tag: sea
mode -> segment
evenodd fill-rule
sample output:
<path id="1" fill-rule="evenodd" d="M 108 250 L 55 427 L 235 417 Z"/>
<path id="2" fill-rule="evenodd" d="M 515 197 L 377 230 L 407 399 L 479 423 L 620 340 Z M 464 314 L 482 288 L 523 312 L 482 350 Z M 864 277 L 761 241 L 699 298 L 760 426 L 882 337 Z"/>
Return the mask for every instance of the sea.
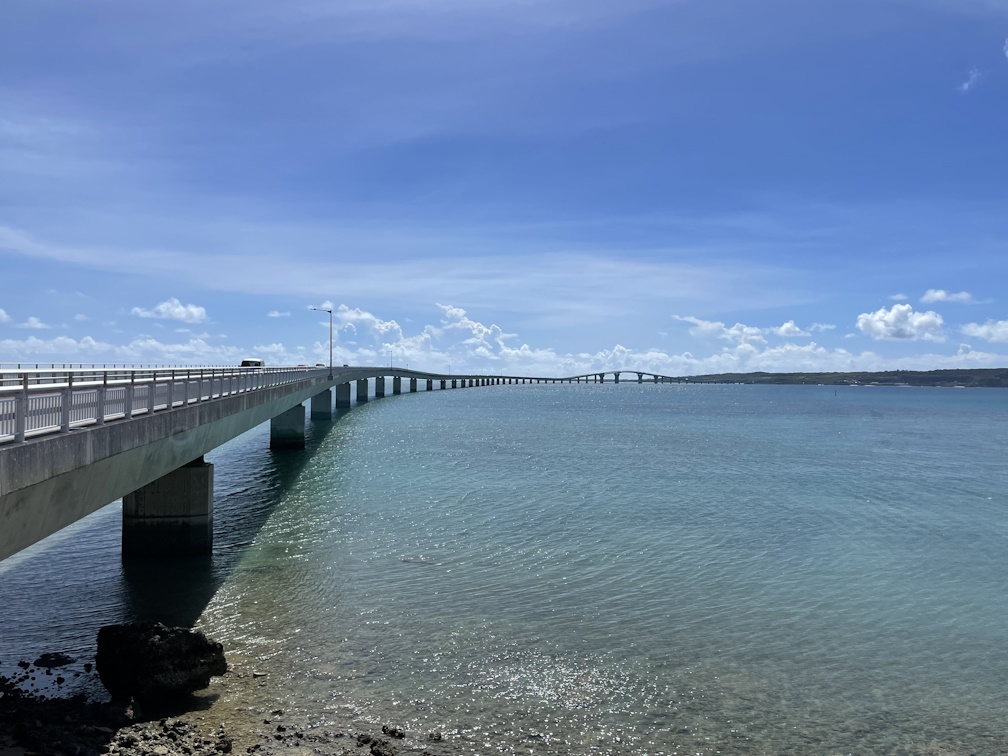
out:
<path id="1" fill-rule="evenodd" d="M 223 643 L 233 673 L 215 683 L 204 714 L 213 721 L 281 709 L 315 727 L 373 729 L 392 723 L 419 739 L 440 732 L 433 754 L 995 754 L 1008 748 L 1008 390 L 948 388 L 643 384 L 509 385 L 393 396 L 338 411 L 332 421 L 308 422 L 305 451 L 270 452 L 268 423 L 208 454 L 215 476 L 213 556 L 198 559 L 122 562 L 118 502 L 0 564 L 0 674 L 48 650 L 74 656 L 59 686 L 43 674 L 30 684 L 47 695 L 103 695 L 97 676 L 81 666 L 94 658 L 96 630 L 106 624 L 148 619 L 197 627 Z"/>

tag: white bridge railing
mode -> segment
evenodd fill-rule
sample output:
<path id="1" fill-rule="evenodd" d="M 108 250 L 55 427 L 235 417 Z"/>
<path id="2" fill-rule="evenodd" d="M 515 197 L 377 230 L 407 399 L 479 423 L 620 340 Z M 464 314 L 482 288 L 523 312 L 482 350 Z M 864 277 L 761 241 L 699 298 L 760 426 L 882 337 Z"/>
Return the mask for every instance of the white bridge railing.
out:
<path id="1" fill-rule="evenodd" d="M 329 374 L 329 368 L 243 368 L 225 367 L 198 369 L 98 369 L 66 370 L 62 369 L 0 370 L 0 444 L 22 442 L 31 437 L 52 433 L 65 432 L 77 427 L 103 424 L 107 421 L 133 417 L 247 392 L 257 391 Z"/>

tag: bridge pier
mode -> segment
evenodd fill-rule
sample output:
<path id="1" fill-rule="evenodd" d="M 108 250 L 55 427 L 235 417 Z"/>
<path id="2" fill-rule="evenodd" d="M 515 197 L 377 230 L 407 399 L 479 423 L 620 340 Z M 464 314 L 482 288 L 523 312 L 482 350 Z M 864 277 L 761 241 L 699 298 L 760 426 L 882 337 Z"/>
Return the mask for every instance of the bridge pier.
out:
<path id="1" fill-rule="evenodd" d="M 426 390 L 428 391 L 432 391 L 433 389 L 433 380 L 431 379 L 427 379 L 426 384 Z"/>
<path id="2" fill-rule="evenodd" d="M 337 409 L 342 408 L 349 408 L 351 404 L 351 387 L 350 382 L 338 384 L 335 388 L 336 395 L 335 400 L 335 405 Z"/>
<path id="3" fill-rule="evenodd" d="M 643 382 L 643 373 L 638 373 L 638 382 L 639 384 Z"/>
<path id="4" fill-rule="evenodd" d="M 205 462 L 203 456 L 123 497 L 122 557 L 192 555 L 211 553 L 213 536 L 213 465 Z"/>
<path id="5" fill-rule="evenodd" d="M 393 394 L 398 395 L 402 393 L 402 381 L 401 377 L 397 376 L 393 378 Z"/>
<path id="6" fill-rule="evenodd" d="M 440 384 L 440 389 L 445 391 L 446 387 L 446 381 L 445 379 L 441 379 Z"/>
<path id="7" fill-rule="evenodd" d="M 310 398 L 310 415 L 312 420 L 332 420 L 332 394 L 328 389 Z"/>
<path id="8" fill-rule="evenodd" d="M 619 384 L 620 380 L 620 372 L 619 374 L 618 372 L 614 374 L 614 380 L 615 384 Z"/>
<path id="9" fill-rule="evenodd" d="M 410 382 L 409 387 L 410 393 L 415 393 L 418 389 L 418 384 L 416 378 L 410 378 Z"/>
<path id="10" fill-rule="evenodd" d="M 368 379 L 358 379 L 356 382 L 356 400 L 358 404 L 363 403 L 368 401 Z"/>
<path id="11" fill-rule="evenodd" d="M 456 379 L 452 379 L 451 382 L 451 387 L 452 389 L 456 389 L 457 387 L 457 381 Z"/>
<path id="12" fill-rule="evenodd" d="M 383 375 L 375 378 L 375 398 L 384 398 L 386 394 L 386 379 Z"/>
<path id="13" fill-rule="evenodd" d="M 305 409 L 303 404 L 299 404 L 286 411 L 272 418 L 270 422 L 270 449 L 293 449 L 305 447 Z"/>

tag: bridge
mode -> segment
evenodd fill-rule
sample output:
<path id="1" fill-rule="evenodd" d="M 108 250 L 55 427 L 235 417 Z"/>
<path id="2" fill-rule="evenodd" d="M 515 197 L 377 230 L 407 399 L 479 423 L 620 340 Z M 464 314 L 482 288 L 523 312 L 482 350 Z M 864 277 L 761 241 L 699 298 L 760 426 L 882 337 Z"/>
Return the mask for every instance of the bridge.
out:
<path id="1" fill-rule="evenodd" d="M 486 386 L 573 383 L 619 383 L 622 372 L 636 376 L 638 382 L 679 383 L 682 379 L 646 371 L 609 370 L 563 377 L 469 374 L 444 375 L 395 367 L 284 367 L 276 368 L 20 365 L 0 370 L 0 561 L 116 500 L 123 498 L 123 556 L 206 553 L 212 548 L 213 465 L 204 461 L 206 452 L 269 420 L 271 449 L 305 447 L 306 400 L 313 420 L 331 420 L 335 408 L 350 408 L 352 389 L 357 403 L 369 401 L 372 380 L 375 399 L 384 397 L 391 377 L 393 394 Z"/>

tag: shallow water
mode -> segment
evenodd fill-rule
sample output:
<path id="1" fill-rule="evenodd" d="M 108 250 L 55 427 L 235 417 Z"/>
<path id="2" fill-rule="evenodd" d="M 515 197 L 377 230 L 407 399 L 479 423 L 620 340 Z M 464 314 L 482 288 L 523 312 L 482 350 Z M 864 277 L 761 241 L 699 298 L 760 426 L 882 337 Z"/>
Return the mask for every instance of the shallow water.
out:
<path id="1" fill-rule="evenodd" d="M 224 643 L 236 673 L 211 706 L 213 716 L 246 705 L 377 725 L 391 721 L 413 732 L 443 731 L 447 748 L 459 753 L 995 753 L 1007 749 L 1008 667 L 1003 628 L 1008 626 L 1007 393 L 994 390 L 595 384 L 499 387 L 388 398 L 341 413 L 335 422 L 310 424 L 307 453 L 270 453 L 265 425 L 207 456 L 215 465 L 215 554 L 168 571 L 160 565 L 121 565 L 116 504 L 0 566 L 0 672 L 39 650 L 63 650 L 85 659 L 101 624 L 139 618 L 197 624 Z M 93 676 L 81 675 L 63 688 L 97 689 Z"/>

